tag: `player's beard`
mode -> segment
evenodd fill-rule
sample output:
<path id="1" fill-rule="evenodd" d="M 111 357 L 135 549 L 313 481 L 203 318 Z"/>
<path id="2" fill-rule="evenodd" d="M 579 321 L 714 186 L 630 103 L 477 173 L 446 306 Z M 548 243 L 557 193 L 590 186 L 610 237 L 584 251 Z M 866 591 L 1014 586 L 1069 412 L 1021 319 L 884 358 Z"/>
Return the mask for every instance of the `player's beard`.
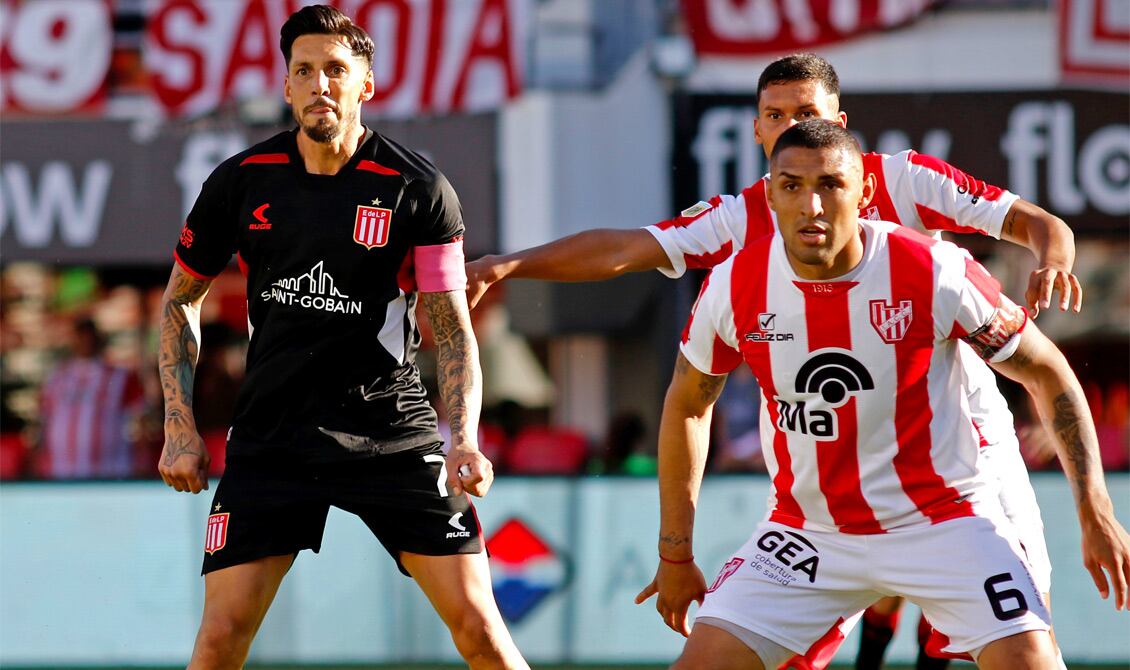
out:
<path id="1" fill-rule="evenodd" d="M 336 138 L 347 128 L 351 127 L 356 121 L 360 109 L 355 109 L 350 115 L 337 123 L 332 123 L 323 117 L 311 124 L 304 124 L 297 109 L 293 114 L 296 121 L 302 129 L 303 133 L 312 140 L 319 143 L 328 143 Z"/>

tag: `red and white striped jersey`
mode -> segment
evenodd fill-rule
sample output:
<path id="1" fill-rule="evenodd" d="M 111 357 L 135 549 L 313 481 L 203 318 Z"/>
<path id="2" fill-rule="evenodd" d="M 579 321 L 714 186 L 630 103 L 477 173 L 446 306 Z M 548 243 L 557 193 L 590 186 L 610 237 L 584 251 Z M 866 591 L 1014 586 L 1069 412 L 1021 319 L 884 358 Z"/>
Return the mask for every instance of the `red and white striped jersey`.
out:
<path id="1" fill-rule="evenodd" d="M 792 271 L 780 235 L 759 239 L 714 269 L 703 288 L 684 333 L 681 349 L 687 360 L 704 374 L 727 374 L 744 360 L 756 375 L 768 407 L 772 438 L 763 451 L 773 483 L 768 519 L 796 527 L 834 529 L 850 533 L 877 533 L 897 527 L 973 515 L 984 502 L 996 503 L 997 494 L 979 465 L 979 439 L 972 424 L 967 395 L 962 392 L 965 375 L 957 357 L 958 339 L 966 340 L 986 360 L 1000 360 L 1012 355 L 1026 320 L 1025 312 L 1002 294 L 996 281 L 961 249 L 889 223 L 860 220 L 865 236 L 863 261 L 847 275 L 830 281 L 803 281 Z"/>
<path id="2" fill-rule="evenodd" d="M 95 359 L 76 359 L 64 363 L 49 376 L 41 390 L 41 410 L 43 425 L 43 444 L 46 460 L 43 473 L 53 479 L 127 477 L 134 473 L 135 452 L 129 433 L 129 423 L 143 410 L 143 397 L 140 381 L 135 373 Z"/>
<path id="3" fill-rule="evenodd" d="M 937 158 L 912 151 L 905 151 L 894 155 L 867 153 L 863 157 L 865 175 L 874 175 L 877 192 L 861 213 L 864 218 L 897 223 L 939 238 L 941 231 L 965 233 L 978 232 L 999 238 L 1006 213 L 1018 198 L 1015 194 L 980 180 Z M 721 195 L 687 209 L 677 217 L 645 228 L 657 239 L 669 257 L 673 270 L 660 269 L 668 277 L 677 278 L 687 270 L 712 268 L 743 247 L 776 230 L 776 220 L 766 198 L 767 176 L 744 190 L 737 196 Z M 1013 430 L 1013 419 L 1005 400 L 997 388 L 994 374 L 977 357 L 963 352 L 969 375 L 968 389 L 974 419 L 987 443 L 1003 441 L 1001 435 Z"/>

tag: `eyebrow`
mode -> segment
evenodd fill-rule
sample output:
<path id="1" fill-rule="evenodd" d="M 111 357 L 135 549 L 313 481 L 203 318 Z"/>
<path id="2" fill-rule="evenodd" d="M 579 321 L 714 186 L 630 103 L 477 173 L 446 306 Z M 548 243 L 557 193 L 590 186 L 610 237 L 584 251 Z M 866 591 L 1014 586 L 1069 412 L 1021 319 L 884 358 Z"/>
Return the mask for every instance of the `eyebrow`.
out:
<path id="1" fill-rule="evenodd" d="M 290 66 L 291 68 L 298 67 L 314 67 L 313 63 L 306 61 L 298 61 L 296 60 L 291 62 Z M 324 64 L 327 66 L 333 66 L 335 65 L 348 66 L 348 62 L 337 59 L 331 59 Z"/>
<path id="2" fill-rule="evenodd" d="M 818 176 L 818 179 L 832 179 L 845 180 L 845 173 L 838 171 L 837 172 L 825 173 Z M 778 178 L 792 179 L 799 180 L 804 180 L 803 176 L 798 175 L 787 172 L 778 172 L 776 176 Z"/>

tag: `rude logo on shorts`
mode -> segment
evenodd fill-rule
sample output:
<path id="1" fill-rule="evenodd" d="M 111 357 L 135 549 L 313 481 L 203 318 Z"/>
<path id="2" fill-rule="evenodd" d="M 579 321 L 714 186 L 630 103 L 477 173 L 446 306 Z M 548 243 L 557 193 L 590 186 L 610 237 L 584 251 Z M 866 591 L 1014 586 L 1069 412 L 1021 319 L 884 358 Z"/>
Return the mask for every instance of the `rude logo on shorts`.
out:
<path id="1" fill-rule="evenodd" d="M 463 516 L 463 512 L 459 512 L 455 514 L 448 520 L 448 524 L 457 530 L 446 534 L 446 539 L 459 538 L 465 538 L 470 537 L 470 532 L 461 524 L 461 517 Z"/>
<path id="2" fill-rule="evenodd" d="M 797 572 L 804 573 L 810 583 L 815 583 L 819 561 L 818 551 L 812 543 L 800 534 L 789 531 L 782 533 L 774 529 L 763 534 L 757 541 L 757 547 L 767 553 L 758 552 L 751 567 L 756 571 L 773 581 L 786 586 L 798 580 Z M 786 535 L 790 536 L 795 539 L 789 539 Z"/>
<path id="3" fill-rule="evenodd" d="M 210 514 L 207 524 L 205 544 L 204 548 L 207 553 L 212 554 L 221 549 L 226 545 L 227 532 L 230 518 L 230 513 L 226 513 Z"/>

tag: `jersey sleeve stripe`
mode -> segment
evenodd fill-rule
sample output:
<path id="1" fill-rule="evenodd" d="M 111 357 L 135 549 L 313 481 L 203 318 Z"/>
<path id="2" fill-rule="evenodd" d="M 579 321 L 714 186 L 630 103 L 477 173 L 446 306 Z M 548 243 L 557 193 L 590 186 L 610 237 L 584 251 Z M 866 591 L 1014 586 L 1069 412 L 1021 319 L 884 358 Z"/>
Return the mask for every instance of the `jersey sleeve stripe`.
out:
<path id="1" fill-rule="evenodd" d="M 290 159 L 287 153 L 268 153 L 266 154 L 257 154 L 246 157 L 240 164 L 240 166 L 255 164 L 288 164 Z"/>
<path id="2" fill-rule="evenodd" d="M 818 442 L 816 449 L 817 470 L 821 490 L 825 496 L 829 513 L 842 532 L 853 534 L 869 534 L 882 533 L 883 529 L 863 494 L 859 467 L 857 400 L 853 397 L 835 410 L 838 428 L 838 439 Z M 818 294 L 805 290 L 805 313 L 808 348 L 810 352 L 828 348 L 852 349 L 851 325 L 848 290 L 827 294 Z"/>
<path id="3" fill-rule="evenodd" d="M 199 280 L 213 280 L 217 275 L 208 275 L 200 273 L 191 268 L 179 255 L 174 249 L 173 255 L 176 262 L 183 270 L 193 277 Z"/>
<path id="4" fill-rule="evenodd" d="M 959 191 L 963 190 L 971 196 L 990 201 L 996 201 L 1006 192 L 998 187 L 977 179 L 957 168 L 933 156 L 922 154 L 912 151 L 908 158 L 910 163 L 928 169 L 944 176 L 946 180 L 952 182 Z"/>
<path id="5" fill-rule="evenodd" d="M 934 332 L 933 317 L 934 267 L 931 245 L 917 243 L 908 235 L 888 235 L 890 260 L 891 302 L 898 305 L 903 299 L 911 301 L 917 318 L 912 320 L 904 337 L 894 344 L 897 375 L 897 390 L 895 400 L 895 425 L 898 447 L 894 460 L 894 466 L 904 491 L 922 513 L 935 523 L 953 518 L 973 515 L 972 503 L 968 500 L 958 502 L 959 496 L 936 471 L 931 457 L 932 445 L 931 423 L 934 417 L 929 397 L 928 376 L 933 352 Z"/>
<path id="6" fill-rule="evenodd" d="M 991 305 L 996 306 L 1000 301 L 1001 287 L 998 281 L 988 273 L 982 265 L 969 257 L 966 258 L 966 268 L 965 276 L 969 281 L 985 299 Z"/>
<path id="7" fill-rule="evenodd" d="M 941 230 L 958 233 L 969 234 L 984 234 L 983 229 L 958 224 L 956 220 L 917 202 L 915 206 L 917 213 L 924 227 L 928 230 Z"/>
<path id="8" fill-rule="evenodd" d="M 767 277 L 772 238 L 763 238 L 735 258 L 733 269 L 734 276 L 743 277 L 745 281 L 732 283 L 732 299 L 737 338 L 745 358 L 758 380 L 767 403 L 770 418 L 774 426 L 779 423 L 779 410 L 771 399 L 777 396 L 768 342 L 743 341 L 743 334 L 760 330 L 757 316 L 767 310 Z M 795 480 L 786 434 L 774 427 L 772 448 L 777 465 L 776 472 L 772 474 L 773 492 L 777 502 L 770 514 L 770 520 L 803 529 L 805 516 L 792 491 Z"/>
<path id="9" fill-rule="evenodd" d="M 372 172 L 378 174 L 392 176 L 400 175 L 401 173 L 394 169 L 385 166 L 370 160 L 360 160 L 356 168 L 359 170 Z"/>
<path id="10" fill-rule="evenodd" d="M 769 206 L 766 193 L 767 179 L 763 178 L 742 192 L 742 196 L 745 202 L 747 219 L 745 239 L 742 246 L 748 246 L 754 241 L 762 237 L 772 235 L 775 229 L 773 214 Z"/>
<path id="11" fill-rule="evenodd" d="M 890 195 L 884 169 L 884 154 L 868 153 L 863 156 L 865 172 L 874 176 L 875 180 L 875 189 L 871 201 L 863 208 L 864 218 L 882 220 L 902 224 Z M 874 211 L 874 216 L 870 215 Z"/>

